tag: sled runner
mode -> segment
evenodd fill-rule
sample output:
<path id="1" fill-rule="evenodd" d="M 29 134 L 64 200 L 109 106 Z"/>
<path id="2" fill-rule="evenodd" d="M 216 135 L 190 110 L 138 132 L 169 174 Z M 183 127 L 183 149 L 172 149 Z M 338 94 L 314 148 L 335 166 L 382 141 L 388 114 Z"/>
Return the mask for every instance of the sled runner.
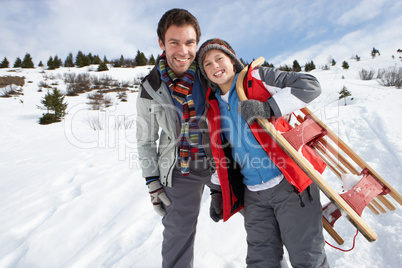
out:
<path id="1" fill-rule="evenodd" d="M 368 241 L 372 242 L 377 239 L 377 235 L 361 217 L 363 211 L 366 206 L 376 215 L 387 212 L 386 208 L 391 211 L 397 208 L 386 196 L 390 196 L 402 206 L 402 195 L 395 189 L 372 168 L 315 115 L 308 108 L 302 108 L 297 116 L 298 122 L 289 131 L 282 133 L 277 130 L 271 122 L 266 119 L 258 118 L 258 123 L 281 148 L 297 165 L 320 189 L 331 202 L 323 207 L 323 225 L 325 229 L 338 244 L 343 244 L 343 239 L 334 229 L 335 222 L 343 215 L 359 230 Z M 302 153 L 302 149 L 311 151 L 310 154 L 316 154 L 336 176 L 341 179 L 345 176 L 352 175 L 359 176 L 359 182 L 345 193 L 339 194 L 334 190 Z M 249 68 L 253 69 L 263 64 L 264 58 L 260 57 L 240 72 L 236 85 L 238 97 L 241 101 L 248 100 L 244 89 L 245 83 L 245 78 Z"/>

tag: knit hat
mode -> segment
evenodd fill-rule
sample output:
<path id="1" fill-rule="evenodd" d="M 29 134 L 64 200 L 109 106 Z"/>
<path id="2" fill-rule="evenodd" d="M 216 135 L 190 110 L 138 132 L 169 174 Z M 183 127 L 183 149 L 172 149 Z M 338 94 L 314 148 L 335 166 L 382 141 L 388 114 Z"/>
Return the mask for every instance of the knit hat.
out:
<path id="1" fill-rule="evenodd" d="M 209 50 L 216 49 L 220 50 L 227 54 L 234 62 L 234 66 L 236 71 L 236 73 L 241 71 L 244 67 L 240 60 L 237 57 L 234 51 L 230 45 L 225 41 L 217 38 L 213 38 L 208 40 L 203 43 L 198 51 L 197 60 L 199 66 L 202 74 L 207 80 L 208 78 L 202 64 L 202 59 L 203 57 Z"/>

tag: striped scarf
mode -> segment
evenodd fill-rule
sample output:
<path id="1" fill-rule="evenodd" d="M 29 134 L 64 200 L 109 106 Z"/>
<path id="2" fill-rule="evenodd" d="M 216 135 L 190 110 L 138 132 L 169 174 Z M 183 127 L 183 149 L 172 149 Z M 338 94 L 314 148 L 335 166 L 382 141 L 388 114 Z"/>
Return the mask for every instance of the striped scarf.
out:
<path id="1" fill-rule="evenodd" d="M 161 54 L 159 62 L 159 68 L 162 76 L 162 80 L 165 81 L 172 91 L 172 97 L 182 104 L 183 111 L 182 116 L 182 121 L 180 141 L 180 158 L 181 172 L 183 176 L 188 176 L 190 172 L 189 164 L 191 155 L 191 160 L 196 160 L 198 155 L 198 128 L 194 103 L 192 95 L 192 90 L 196 68 L 196 62 L 192 63 L 182 79 L 177 78 L 175 74 L 167 64 L 166 58 L 164 54 Z"/>

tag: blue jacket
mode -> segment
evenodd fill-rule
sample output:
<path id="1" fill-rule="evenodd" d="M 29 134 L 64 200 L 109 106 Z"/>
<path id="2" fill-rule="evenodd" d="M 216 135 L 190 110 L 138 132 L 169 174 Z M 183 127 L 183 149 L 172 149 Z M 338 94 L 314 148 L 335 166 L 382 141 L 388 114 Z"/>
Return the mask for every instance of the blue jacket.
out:
<path id="1" fill-rule="evenodd" d="M 222 133 L 232 146 L 232 155 L 234 156 L 234 160 L 241 166 L 241 172 L 244 177 L 242 182 L 246 185 L 256 185 L 267 182 L 281 174 L 280 170 L 274 164 L 258 142 L 252 132 L 248 124 L 238 111 L 239 101 L 236 91 L 236 83 L 238 75 L 235 78 L 229 93 L 229 101 L 227 104 L 221 97 L 221 89 L 217 90 L 216 95 L 221 113 L 221 121 Z"/>

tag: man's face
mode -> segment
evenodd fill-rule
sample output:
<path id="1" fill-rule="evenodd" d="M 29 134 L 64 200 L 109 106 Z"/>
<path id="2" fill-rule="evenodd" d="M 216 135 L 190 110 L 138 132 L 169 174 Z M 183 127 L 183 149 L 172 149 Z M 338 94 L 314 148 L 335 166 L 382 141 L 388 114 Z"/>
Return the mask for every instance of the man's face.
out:
<path id="1" fill-rule="evenodd" d="M 165 37 L 165 45 L 159 38 L 159 45 L 163 51 L 164 49 L 167 60 L 169 66 L 176 75 L 178 77 L 183 77 L 184 74 L 190 66 L 193 61 L 195 60 L 197 47 L 197 38 L 195 30 L 193 26 L 189 25 L 181 26 L 171 25 L 166 32 Z"/>

